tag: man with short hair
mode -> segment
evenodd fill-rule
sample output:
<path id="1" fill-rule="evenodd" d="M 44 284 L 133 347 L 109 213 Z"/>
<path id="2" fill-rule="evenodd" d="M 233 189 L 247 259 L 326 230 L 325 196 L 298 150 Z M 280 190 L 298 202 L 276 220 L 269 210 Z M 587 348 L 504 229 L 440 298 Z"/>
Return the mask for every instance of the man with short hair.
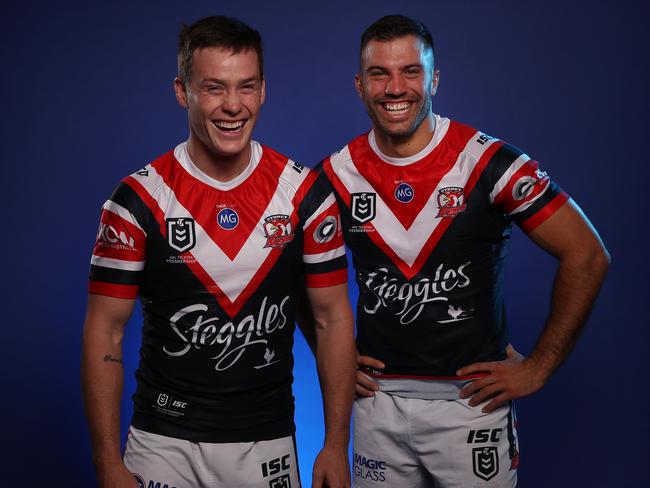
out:
<path id="1" fill-rule="evenodd" d="M 359 72 L 354 80 L 372 123 L 371 132 L 361 135 L 323 162 L 322 169 L 333 185 L 341 212 L 345 240 L 353 255 L 359 292 L 357 313 L 358 397 L 354 407 L 354 486 L 361 488 L 385 486 L 425 487 L 515 486 L 519 456 L 512 400 L 537 392 L 565 359 L 578 338 L 604 278 L 610 259 L 595 230 L 575 203 L 539 167 L 538 163 L 516 148 L 472 128 L 432 113 L 432 99 L 438 87 L 439 72 L 434 66 L 433 37 L 420 21 L 394 14 L 378 20 L 364 32 L 361 43 Z M 513 221 L 536 243 L 559 260 L 550 312 L 533 352 L 525 359 L 508 345 L 503 296 L 504 265 Z"/>
<path id="2" fill-rule="evenodd" d="M 352 314 L 347 298 L 347 271 L 337 204 L 323 177 L 250 138 L 265 95 L 260 33 L 236 19 L 218 16 L 203 19 L 181 30 L 178 56 L 179 66 L 174 85 L 177 102 L 188 111 L 190 139 L 123 180 L 103 207 L 91 265 L 88 309 L 84 329 L 82 376 L 84 395 L 99 483 L 103 487 L 129 486 L 291 488 L 300 487 L 294 436 L 292 382 L 294 318 L 298 291 L 305 286 L 319 341 L 317 363 L 323 391 L 326 425 L 326 442 L 314 465 L 313 486 L 349 487 L 349 468 L 347 458 L 349 420 L 354 388 L 355 355 Z M 138 296 L 143 306 L 144 322 L 133 417 L 123 460 L 120 454 L 119 409 L 123 378 L 121 343 L 125 326 Z"/>

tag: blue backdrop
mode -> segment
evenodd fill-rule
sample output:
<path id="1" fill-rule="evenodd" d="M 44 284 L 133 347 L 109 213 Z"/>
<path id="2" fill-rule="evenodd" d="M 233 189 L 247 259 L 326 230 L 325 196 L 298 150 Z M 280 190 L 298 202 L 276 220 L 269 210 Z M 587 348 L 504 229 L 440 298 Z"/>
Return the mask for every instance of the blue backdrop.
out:
<path id="1" fill-rule="evenodd" d="M 94 486 L 89 440 L 83 416 L 79 382 L 81 331 L 85 307 L 87 270 L 100 207 L 118 181 L 187 137 L 186 113 L 175 102 L 171 86 L 176 67 L 176 44 L 179 25 L 216 12 L 239 17 L 261 30 L 266 46 L 267 100 L 254 137 L 306 164 L 312 165 L 370 126 L 353 88 L 359 38 L 363 29 L 379 16 L 397 11 L 423 19 L 434 34 L 441 80 L 433 109 L 526 149 L 579 202 L 599 230 L 613 257 L 611 271 L 582 339 L 571 357 L 538 395 L 518 402 L 522 451 L 520 478 L 522 487 L 649 487 L 648 322 L 642 305 L 647 299 L 647 202 L 645 198 L 648 101 L 647 9 L 645 2 L 485 1 L 372 1 L 308 3 L 280 1 L 214 2 L 24 2 L 3 1 L 1 40 L 2 58 L 2 251 L 3 259 L 2 410 L 4 451 L 0 481 L 3 486 Z M 530 351 L 547 311 L 554 262 L 516 230 L 508 266 L 507 301 L 513 343 L 525 354 Z M 312 357 L 298 333 L 295 350 L 298 441 L 303 482 L 309 487 L 311 467 L 323 435 L 320 396 Z M 126 371 L 123 430 L 128 424 L 141 316 L 133 317 L 125 343 Z"/>

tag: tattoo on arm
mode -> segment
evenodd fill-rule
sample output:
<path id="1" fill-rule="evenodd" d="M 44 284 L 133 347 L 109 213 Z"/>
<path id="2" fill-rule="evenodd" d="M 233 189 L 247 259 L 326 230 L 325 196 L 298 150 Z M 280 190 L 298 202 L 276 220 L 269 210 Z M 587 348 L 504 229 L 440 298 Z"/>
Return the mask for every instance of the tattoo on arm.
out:
<path id="1" fill-rule="evenodd" d="M 114 357 L 110 355 L 105 355 L 103 359 L 105 363 L 106 362 L 115 362 L 121 364 L 122 364 L 122 362 L 121 358 Z"/>

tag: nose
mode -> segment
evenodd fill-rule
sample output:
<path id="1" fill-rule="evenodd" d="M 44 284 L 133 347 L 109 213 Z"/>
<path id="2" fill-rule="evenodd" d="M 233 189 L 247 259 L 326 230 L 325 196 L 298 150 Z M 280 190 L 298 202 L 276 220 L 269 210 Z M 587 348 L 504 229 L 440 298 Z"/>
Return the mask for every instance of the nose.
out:
<path id="1" fill-rule="evenodd" d="M 236 115 L 241 111 L 242 107 L 238 94 L 236 90 L 232 90 L 227 93 L 222 106 L 223 111 L 231 115 Z"/>
<path id="2" fill-rule="evenodd" d="M 390 76 L 390 78 L 385 88 L 385 95 L 396 96 L 402 95 L 406 93 L 406 84 L 404 79 L 401 74 L 397 73 Z"/>

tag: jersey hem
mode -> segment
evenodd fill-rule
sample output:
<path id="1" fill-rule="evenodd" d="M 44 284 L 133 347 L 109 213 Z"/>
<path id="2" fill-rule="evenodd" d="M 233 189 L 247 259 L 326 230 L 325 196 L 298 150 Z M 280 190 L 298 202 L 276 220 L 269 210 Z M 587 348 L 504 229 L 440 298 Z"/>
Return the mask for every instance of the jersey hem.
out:
<path id="1" fill-rule="evenodd" d="M 217 431 L 207 432 L 203 430 L 199 432 L 185 429 L 179 426 L 175 426 L 155 418 L 142 414 L 134 413 L 131 425 L 136 428 L 151 433 L 186 440 L 192 442 L 221 443 L 244 442 L 253 442 L 277 439 L 295 434 L 295 426 L 293 421 L 279 420 L 263 426 L 257 426 L 229 431 Z"/>

